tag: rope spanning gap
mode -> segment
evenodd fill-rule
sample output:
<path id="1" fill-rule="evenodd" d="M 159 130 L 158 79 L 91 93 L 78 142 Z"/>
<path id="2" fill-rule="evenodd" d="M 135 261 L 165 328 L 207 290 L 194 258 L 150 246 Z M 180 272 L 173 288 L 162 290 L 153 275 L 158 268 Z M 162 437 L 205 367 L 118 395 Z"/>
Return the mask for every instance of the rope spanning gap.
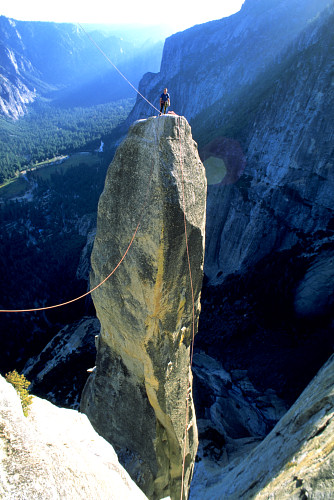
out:
<path id="1" fill-rule="evenodd" d="M 187 229 L 186 214 L 185 193 L 184 186 L 184 177 L 182 155 L 182 146 L 180 124 L 180 117 L 178 117 L 179 143 L 180 147 L 179 151 L 180 153 L 180 165 L 181 169 L 182 189 L 183 212 L 184 216 L 184 223 L 185 237 L 187 258 L 189 273 L 190 284 L 191 288 L 192 306 L 192 338 L 190 358 L 190 370 L 193 362 L 194 345 L 195 333 L 195 309 L 194 292 L 192 275 L 190 257 L 188 239 Z M 184 479 L 185 471 L 186 446 L 188 430 L 189 408 L 189 400 L 190 396 L 191 388 L 190 378 L 188 376 L 188 381 L 186 397 L 186 417 L 184 439 L 184 445 L 182 467 L 181 490 L 181 495 L 180 500 L 184 499 L 183 498 Z"/>
<path id="2" fill-rule="evenodd" d="M 147 206 L 148 201 L 148 197 L 150 189 L 154 166 L 153 160 L 149 180 L 148 187 L 138 223 L 133 234 L 129 244 L 123 255 L 120 260 L 114 268 L 107 277 L 102 280 L 98 285 L 91 289 L 87 292 L 73 299 L 60 303 L 54 305 L 36 308 L 22 309 L 0 309 L 0 313 L 14 313 L 35 312 L 47 310 L 65 306 L 77 301 L 91 294 L 105 283 L 115 272 L 121 264 L 125 258 L 131 247 L 133 243 L 137 233 Z"/>
<path id="3" fill-rule="evenodd" d="M 133 242 L 140 225 L 142 213 L 139 221 L 129 245 L 124 254 L 119 262 L 110 274 L 100 283 L 95 287 L 84 294 L 71 300 L 61 303 L 50 306 L 40 307 L 41 308 L 18 309 L 0 309 L 0 313 L 9 313 L 32 312 L 36 312 L 45 310 L 52 309 L 68 305 L 81 299 L 89 295 L 105 283 L 114 273 L 122 262 L 126 256 Z M 105 53 L 89 34 L 83 27 L 79 22 L 78 25 L 90 40 L 107 60 L 121 76 L 136 92 L 139 95 L 151 106 L 157 111 L 160 112 L 158 108 L 157 108 L 143 95 L 134 86 L 116 66 Z M 152 176 L 153 170 L 153 164 L 150 177 L 150 182 Z"/>
<path id="4" fill-rule="evenodd" d="M 83 31 L 89 39 L 95 46 L 106 59 L 114 68 L 127 83 L 134 89 L 136 93 L 142 97 L 145 101 L 157 111 L 159 112 L 161 111 L 157 108 L 142 94 L 139 91 L 125 76 L 116 66 L 107 55 L 95 41 L 90 35 L 83 27 L 79 22 L 78 25 Z"/>

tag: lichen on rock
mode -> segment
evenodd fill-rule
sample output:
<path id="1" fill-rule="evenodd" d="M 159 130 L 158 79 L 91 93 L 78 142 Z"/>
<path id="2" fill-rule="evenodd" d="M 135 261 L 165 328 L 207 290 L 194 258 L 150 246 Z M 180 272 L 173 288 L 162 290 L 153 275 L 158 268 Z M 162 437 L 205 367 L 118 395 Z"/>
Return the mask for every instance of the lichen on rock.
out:
<path id="1" fill-rule="evenodd" d="M 200 307 L 200 293 L 203 275 L 205 229 L 206 187 L 205 169 L 201 162 L 186 119 L 173 114 L 137 121 L 132 125 L 126 138 L 118 149 L 108 172 L 104 190 L 99 201 L 97 231 L 92 256 L 91 285 L 95 286 L 106 277 L 121 259 L 140 221 L 139 230 L 125 259 L 107 282 L 92 294 L 101 327 L 97 348 L 96 368 L 88 380 L 82 396 L 81 407 L 100 434 L 112 443 L 132 477 L 150 499 L 159 499 L 169 495 L 173 499 L 180 498 L 183 482 L 183 498 L 187 498 L 198 443 L 196 421 L 191 391 L 192 381 L 190 362 L 193 330 L 196 334 Z M 185 449 L 184 482 L 181 476 Z M 185 426 L 188 430 L 185 443 Z"/>

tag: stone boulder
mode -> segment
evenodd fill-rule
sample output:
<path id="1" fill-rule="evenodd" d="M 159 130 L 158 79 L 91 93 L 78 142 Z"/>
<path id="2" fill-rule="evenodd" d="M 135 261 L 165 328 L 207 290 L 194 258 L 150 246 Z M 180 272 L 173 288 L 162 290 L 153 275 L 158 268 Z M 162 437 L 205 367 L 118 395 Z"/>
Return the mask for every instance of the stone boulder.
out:
<path id="1" fill-rule="evenodd" d="M 172 499 L 180 498 L 182 487 L 183 498 L 187 498 L 198 443 L 196 423 L 191 391 L 192 381 L 190 363 L 193 328 L 196 334 L 200 307 L 200 294 L 203 274 L 206 196 L 206 183 L 205 170 L 199 158 L 196 145 L 192 138 L 190 127 L 185 118 L 170 114 L 138 121 L 131 126 L 127 137 L 120 146 L 108 171 L 104 190 L 99 201 L 96 239 L 93 247 L 91 283 L 93 287 L 105 278 L 117 264 L 126 250 L 140 221 L 140 226 L 133 243 L 125 259 L 111 278 L 92 294 L 101 329 L 97 344 L 96 368 L 88 380 L 82 396 L 81 410 L 86 413 L 96 430 L 114 446 L 123 464 L 149 498 L 159 499 L 170 495 Z M 188 254 L 191 269 L 192 289 L 188 263 Z M 188 245 L 187 249 L 185 233 L 185 222 Z"/>

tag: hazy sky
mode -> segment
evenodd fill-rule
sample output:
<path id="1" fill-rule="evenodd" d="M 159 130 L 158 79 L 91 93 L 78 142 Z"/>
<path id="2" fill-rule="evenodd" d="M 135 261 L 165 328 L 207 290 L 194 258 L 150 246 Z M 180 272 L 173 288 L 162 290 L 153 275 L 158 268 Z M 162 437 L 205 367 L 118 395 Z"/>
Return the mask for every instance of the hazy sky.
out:
<path id="1" fill-rule="evenodd" d="M 0 0 L 0 14 L 18 20 L 25 20 L 82 23 L 130 24 L 134 23 L 155 25 L 168 24 L 180 30 L 198 24 L 228 16 L 240 10 L 244 0 L 208 0 L 200 2 L 185 0 L 169 0 L 165 1 L 141 0 L 136 1 L 132 0 L 90 0 L 56 0 L 52 1 L 44 0 Z"/>

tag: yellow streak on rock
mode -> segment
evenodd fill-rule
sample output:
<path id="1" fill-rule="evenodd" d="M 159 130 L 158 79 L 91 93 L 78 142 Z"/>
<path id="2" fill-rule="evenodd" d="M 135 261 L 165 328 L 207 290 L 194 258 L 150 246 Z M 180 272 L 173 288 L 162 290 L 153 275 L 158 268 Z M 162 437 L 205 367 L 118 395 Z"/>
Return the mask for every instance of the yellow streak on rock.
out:
<path id="1" fill-rule="evenodd" d="M 327 444 L 323 449 L 322 451 L 322 455 L 323 457 L 327 457 L 334 449 L 334 440 L 333 440 Z"/>
<path id="2" fill-rule="evenodd" d="M 157 259 L 157 272 L 156 283 L 154 289 L 154 306 L 153 317 L 160 317 L 162 312 L 163 312 L 162 307 L 162 293 L 163 287 L 164 265 L 164 227 L 161 228 L 160 241 Z"/>

